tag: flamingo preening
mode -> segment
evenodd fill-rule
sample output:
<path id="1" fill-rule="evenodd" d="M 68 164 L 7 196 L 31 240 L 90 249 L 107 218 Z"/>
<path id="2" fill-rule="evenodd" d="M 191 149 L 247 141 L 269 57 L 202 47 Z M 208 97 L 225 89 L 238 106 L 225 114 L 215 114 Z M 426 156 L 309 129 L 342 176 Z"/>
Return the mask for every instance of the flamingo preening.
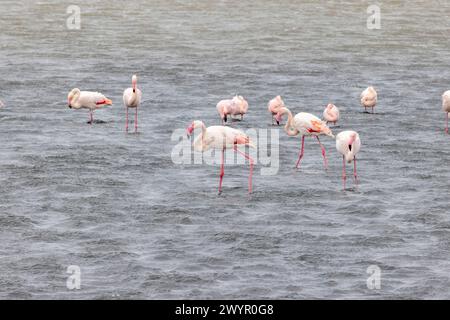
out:
<path id="1" fill-rule="evenodd" d="M 329 103 L 325 109 L 323 113 L 323 117 L 326 122 L 327 126 L 328 124 L 329 123 L 333 123 L 335 126 L 340 117 L 340 113 L 338 108 L 333 104 Z"/>
<path id="2" fill-rule="evenodd" d="M 280 95 L 277 96 L 268 102 L 268 110 L 271 115 L 271 124 L 274 125 L 274 116 L 279 112 L 282 107 L 285 107 L 284 101 L 282 99 Z M 279 125 L 279 122 L 277 122 L 277 125 Z"/>
<path id="3" fill-rule="evenodd" d="M 123 101 L 126 108 L 126 125 L 125 129 L 128 133 L 128 109 L 130 108 L 134 108 L 135 110 L 135 118 L 134 122 L 135 132 L 137 132 L 138 125 L 137 120 L 138 108 L 141 102 L 142 97 L 142 93 L 140 89 L 137 88 L 137 76 L 133 74 L 132 79 L 132 87 L 126 89 L 123 94 Z"/>
<path id="4" fill-rule="evenodd" d="M 84 108 L 90 110 L 90 121 L 88 121 L 89 125 L 93 123 L 93 111 L 100 108 L 105 105 L 112 105 L 112 101 L 104 96 L 103 94 L 97 92 L 81 91 L 77 88 L 73 88 L 68 95 L 68 107 L 70 108 L 79 109 Z"/>
<path id="5" fill-rule="evenodd" d="M 241 145 L 255 147 L 250 140 L 248 136 L 241 131 L 236 129 L 224 126 L 211 126 L 206 128 L 203 122 L 198 120 L 194 120 L 187 129 L 187 133 L 188 137 L 192 135 L 193 131 L 198 128 L 201 128 L 202 132 L 194 141 L 193 145 L 195 151 L 204 152 L 210 149 L 220 150 L 222 152 L 221 157 L 221 165 L 219 185 L 219 195 L 222 191 L 222 185 L 224 173 L 224 156 L 225 150 L 231 148 L 250 162 L 250 170 L 248 182 L 248 189 L 249 195 L 252 191 L 252 180 L 254 160 L 246 153 L 239 150 L 237 146 Z"/>
<path id="6" fill-rule="evenodd" d="M 216 105 L 217 110 L 220 116 L 222 121 L 223 126 L 227 121 L 228 115 L 232 116 L 239 115 L 241 116 L 241 120 L 243 120 L 243 115 L 247 113 L 248 107 L 248 103 L 241 95 L 235 95 L 232 99 L 222 100 Z"/>
<path id="7" fill-rule="evenodd" d="M 370 86 L 362 92 L 360 96 L 360 100 L 361 104 L 365 109 L 366 112 L 368 108 L 372 108 L 372 113 L 374 113 L 374 108 L 377 102 L 377 93 L 373 87 L 371 86 Z"/>
<path id="8" fill-rule="evenodd" d="M 302 142 L 298 160 L 295 167 L 298 168 L 301 160 L 304 154 L 304 148 L 305 136 L 315 136 L 322 150 L 322 155 L 324 159 L 324 165 L 327 170 L 328 162 L 325 149 L 321 142 L 320 143 L 319 135 L 326 135 L 335 138 L 331 131 L 329 127 L 322 121 L 317 117 L 309 113 L 302 112 L 297 114 L 293 117 L 291 111 L 285 107 L 282 107 L 276 116 L 277 122 L 280 122 L 283 114 L 288 113 L 288 119 L 284 128 L 288 136 L 296 136 L 300 134 L 302 138 Z"/>
<path id="9" fill-rule="evenodd" d="M 449 121 L 450 103 L 450 90 L 449 90 L 445 92 L 444 93 L 442 96 L 442 108 L 443 110 L 446 114 L 446 126 L 445 131 L 448 135 L 449 131 L 449 127 L 448 123 Z"/>
<path id="10" fill-rule="evenodd" d="M 355 182 L 357 185 L 357 176 L 356 159 L 356 155 L 359 151 L 361 146 L 361 142 L 358 133 L 354 131 L 344 131 L 339 133 L 336 137 L 336 147 L 337 151 L 343 155 L 343 172 L 342 176 L 344 188 L 345 190 L 346 182 L 346 162 L 350 164 L 353 160 L 354 166 L 353 173 Z"/>

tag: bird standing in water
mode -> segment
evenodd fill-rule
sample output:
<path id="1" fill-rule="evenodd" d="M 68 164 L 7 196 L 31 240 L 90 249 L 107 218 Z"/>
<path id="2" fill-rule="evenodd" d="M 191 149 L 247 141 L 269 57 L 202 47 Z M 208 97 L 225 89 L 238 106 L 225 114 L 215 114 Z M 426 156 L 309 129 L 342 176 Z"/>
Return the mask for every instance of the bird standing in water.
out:
<path id="1" fill-rule="evenodd" d="M 325 119 L 327 126 L 328 124 L 329 123 L 333 123 L 335 126 L 340 117 L 340 113 L 338 108 L 333 104 L 329 103 L 325 109 L 323 113 L 324 121 Z"/>
<path id="2" fill-rule="evenodd" d="M 361 93 L 360 98 L 361 105 L 364 107 L 366 112 L 367 112 L 367 108 L 372 108 L 372 113 L 374 113 L 374 108 L 377 102 L 377 93 L 374 88 L 370 86 Z"/>
<path id="3" fill-rule="evenodd" d="M 301 159 L 303 158 L 304 152 L 304 148 L 305 136 L 314 136 L 317 140 L 322 150 L 322 155 L 324 159 L 324 165 L 326 170 L 328 167 L 328 162 L 325 149 L 321 142 L 320 143 L 319 135 L 326 135 L 335 138 L 331 131 L 329 127 L 322 121 L 317 117 L 309 113 L 302 112 L 297 114 L 293 117 L 289 109 L 284 107 L 277 113 L 276 118 L 277 122 L 280 122 L 283 114 L 288 113 L 288 119 L 284 128 L 286 132 L 289 136 L 296 136 L 300 134 L 302 138 L 302 142 L 300 151 L 298 159 L 295 168 L 299 167 Z"/>
<path id="4" fill-rule="evenodd" d="M 132 87 L 125 90 L 123 94 L 123 101 L 126 108 L 126 125 L 125 129 L 128 133 L 128 109 L 130 108 L 134 108 L 135 110 L 135 118 L 134 122 L 135 132 L 136 134 L 138 127 L 138 122 L 137 120 L 138 108 L 141 102 L 142 97 L 142 93 L 140 89 L 137 88 L 137 76 L 133 74 L 132 79 Z"/>
<path id="5" fill-rule="evenodd" d="M 355 182 L 357 185 L 357 179 L 356 156 L 359 151 L 360 151 L 361 143 L 358 132 L 353 131 L 344 131 L 339 133 L 336 137 L 336 147 L 337 151 L 343 155 L 343 172 L 342 176 L 344 188 L 345 190 L 346 182 L 346 163 L 350 163 L 353 161 L 354 165 L 354 169 L 353 173 Z"/>
<path id="6" fill-rule="evenodd" d="M 187 135 L 191 136 L 194 130 L 198 128 L 202 130 L 201 134 L 195 139 L 193 145 L 195 151 L 204 152 L 210 149 L 221 150 L 221 165 L 219 185 L 219 195 L 222 191 L 222 185 L 224 173 L 224 154 L 226 149 L 232 149 L 250 162 L 250 171 L 248 183 L 248 189 L 249 195 L 252 191 L 252 180 L 254 160 L 246 153 L 239 150 L 238 146 L 243 145 L 243 146 L 247 145 L 251 147 L 255 147 L 250 140 L 248 136 L 239 130 L 225 126 L 214 126 L 206 127 L 202 121 L 194 120 L 187 129 Z"/>
<path id="7" fill-rule="evenodd" d="M 112 101 L 104 96 L 103 94 L 97 92 L 81 91 L 77 88 L 74 88 L 68 95 L 68 108 L 79 109 L 84 108 L 90 110 L 90 121 L 87 122 L 92 125 L 94 120 L 93 117 L 93 111 L 102 107 L 106 105 L 112 105 Z"/>

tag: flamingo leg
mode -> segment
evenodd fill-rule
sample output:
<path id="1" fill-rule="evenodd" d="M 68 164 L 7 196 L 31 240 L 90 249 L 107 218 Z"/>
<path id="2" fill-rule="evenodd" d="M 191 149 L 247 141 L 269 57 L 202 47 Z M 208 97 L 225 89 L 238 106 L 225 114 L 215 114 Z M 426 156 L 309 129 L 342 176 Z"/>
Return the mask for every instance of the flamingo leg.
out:
<path id="1" fill-rule="evenodd" d="M 219 194 L 221 194 L 222 190 L 222 185 L 224 173 L 224 156 L 225 148 L 222 149 L 221 162 L 220 178 L 219 185 Z"/>
<path id="2" fill-rule="evenodd" d="M 297 168 L 298 169 L 300 162 L 303 157 L 304 153 L 304 148 L 305 136 L 302 136 L 302 143 L 299 155 L 295 168 Z"/>
<path id="3" fill-rule="evenodd" d="M 356 155 L 354 158 L 354 172 L 353 172 L 355 184 L 358 184 L 357 170 L 356 161 Z"/>
<path id="4" fill-rule="evenodd" d="M 90 112 L 90 122 L 89 122 L 92 126 L 93 122 L 93 113 L 91 109 Z"/>
<path id="5" fill-rule="evenodd" d="M 322 150 L 322 155 L 324 159 L 324 164 L 326 170 L 328 167 L 328 161 L 326 155 L 326 151 L 323 145 L 322 145 L 318 136 L 316 136 L 316 138 Z"/>
<path id="6" fill-rule="evenodd" d="M 249 160 L 250 165 L 250 169 L 248 185 L 249 193 L 250 195 L 252 192 L 252 180 L 253 172 L 254 160 L 247 154 L 239 150 L 235 144 L 233 148 L 236 152 L 237 152 L 241 154 L 245 159 Z"/>
<path id="7" fill-rule="evenodd" d="M 125 129 L 128 133 L 128 109 L 130 108 L 126 107 L 126 125 Z"/>
<path id="8" fill-rule="evenodd" d="M 243 114 L 241 114 L 241 122 L 243 119 Z"/>
<path id="9" fill-rule="evenodd" d="M 447 111 L 446 118 L 446 127 L 445 131 L 448 135 L 449 131 L 449 124 L 448 126 L 449 120 L 449 114 Z"/>
<path id="10" fill-rule="evenodd" d="M 138 107 L 136 107 L 135 114 L 135 124 L 134 122 L 135 129 L 135 133 L 137 132 L 138 126 Z"/>
<path id="11" fill-rule="evenodd" d="M 346 183 L 346 165 L 345 156 L 343 156 L 343 169 L 342 173 L 343 185 L 345 191 Z"/>
<path id="12" fill-rule="evenodd" d="M 367 107 L 365 105 L 365 112 L 367 112 Z"/>

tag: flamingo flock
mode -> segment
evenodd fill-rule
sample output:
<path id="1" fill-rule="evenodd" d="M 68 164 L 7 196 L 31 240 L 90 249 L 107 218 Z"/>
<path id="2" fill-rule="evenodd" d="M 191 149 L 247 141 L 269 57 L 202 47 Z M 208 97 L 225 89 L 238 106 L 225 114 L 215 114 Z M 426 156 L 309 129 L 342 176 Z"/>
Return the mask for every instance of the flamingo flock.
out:
<path id="1" fill-rule="evenodd" d="M 281 96 L 277 95 L 267 103 L 267 109 L 271 117 L 271 125 L 280 125 L 283 116 L 287 116 L 284 130 L 289 137 L 301 136 L 301 143 L 295 168 L 299 168 L 304 155 L 305 137 L 315 137 L 321 149 L 325 169 L 328 170 L 328 161 L 325 148 L 320 140 L 319 136 L 327 136 L 335 139 L 337 152 L 342 155 L 342 182 L 345 190 L 347 181 L 346 165 L 353 163 L 353 170 L 354 184 L 358 184 L 357 165 L 357 157 L 362 145 L 358 132 L 351 130 L 342 131 L 335 136 L 329 126 L 331 124 L 335 125 L 340 119 L 340 111 L 334 104 L 329 103 L 323 112 L 322 120 L 311 113 L 303 112 L 298 113 L 294 116 L 286 106 Z M 193 121 L 187 129 L 187 136 L 191 136 L 196 128 L 202 130 L 193 142 L 194 151 L 203 152 L 212 149 L 219 150 L 221 154 L 221 162 L 219 178 L 219 194 L 221 193 L 224 174 L 224 157 L 226 149 L 231 149 L 248 160 L 250 166 L 248 181 L 248 192 L 252 193 L 252 182 L 254 159 L 247 153 L 238 148 L 245 147 L 257 148 L 245 133 L 237 129 L 227 126 L 228 118 L 240 116 L 241 122 L 249 107 L 247 100 L 242 95 L 236 95 L 230 99 L 221 100 L 216 105 L 222 124 L 208 127 L 200 120 Z M 112 101 L 103 94 L 98 92 L 84 91 L 74 87 L 67 96 L 68 107 L 72 109 L 89 109 L 89 125 L 94 123 L 94 111 L 108 105 L 112 105 Z M 131 87 L 126 89 L 123 93 L 123 102 L 126 109 L 126 118 L 125 131 L 128 132 L 129 121 L 128 114 L 130 108 L 135 109 L 134 126 L 134 132 L 138 131 L 138 112 L 142 99 L 142 92 L 137 86 L 137 76 L 133 75 L 131 81 Z M 373 115 L 378 97 L 376 91 L 371 85 L 360 94 L 360 103 L 365 109 L 365 113 L 370 108 Z M 449 134 L 450 89 L 442 94 L 442 109 L 446 116 L 445 133 Z M 5 106 L 0 99 L 0 109 Z"/>

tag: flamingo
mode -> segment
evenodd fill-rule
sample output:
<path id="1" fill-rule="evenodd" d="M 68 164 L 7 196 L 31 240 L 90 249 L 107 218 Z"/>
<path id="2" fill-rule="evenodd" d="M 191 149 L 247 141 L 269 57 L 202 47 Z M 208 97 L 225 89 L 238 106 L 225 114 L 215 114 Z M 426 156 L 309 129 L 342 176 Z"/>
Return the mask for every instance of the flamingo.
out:
<path id="1" fill-rule="evenodd" d="M 325 109 L 323 113 L 323 116 L 325 120 L 327 125 L 332 122 L 335 126 L 336 124 L 336 123 L 340 118 L 340 113 L 338 108 L 333 104 L 329 103 Z"/>
<path id="2" fill-rule="evenodd" d="M 0 100 L 0 108 L 3 108 L 4 106 L 3 102 Z"/>
<path id="3" fill-rule="evenodd" d="M 137 132 L 137 118 L 138 108 L 141 102 L 142 94 L 141 90 L 137 88 L 137 76 L 133 74 L 132 79 L 132 87 L 125 90 L 123 94 L 123 101 L 126 108 L 126 130 L 128 133 L 128 109 L 131 108 L 135 108 L 135 120 L 134 124 L 135 128 L 135 132 Z"/>
<path id="4" fill-rule="evenodd" d="M 349 163 L 354 162 L 354 168 L 353 172 L 355 183 L 357 183 L 356 155 L 359 151 L 361 146 L 361 142 L 358 133 L 354 131 L 344 131 L 339 133 L 336 137 L 336 147 L 337 151 L 343 155 L 343 172 L 342 176 L 344 188 L 345 190 L 346 180 L 346 162 Z"/>
<path id="5" fill-rule="evenodd" d="M 360 96 L 360 100 L 362 105 L 365 109 L 366 112 L 368 108 L 372 108 L 372 113 L 374 113 L 374 108 L 377 102 L 377 93 L 373 87 L 371 86 L 370 86 L 362 92 Z"/>
<path id="6" fill-rule="evenodd" d="M 298 160 L 296 164 L 295 168 L 298 168 L 301 160 L 304 154 L 304 148 L 305 136 L 315 136 L 322 150 L 322 155 L 324 159 L 324 165 L 326 170 L 328 166 L 328 162 L 325 149 L 321 142 L 320 143 L 319 135 L 326 135 L 335 138 L 331 131 L 329 127 L 322 121 L 317 117 L 309 113 L 302 112 L 297 114 L 293 117 L 289 109 L 285 107 L 282 107 L 276 116 L 277 122 L 280 122 L 283 114 L 288 113 L 288 119 L 284 128 L 288 136 L 296 136 L 300 134 L 302 138 L 302 142 Z"/>
<path id="7" fill-rule="evenodd" d="M 224 173 L 224 153 L 227 148 L 233 148 L 234 151 L 240 154 L 250 162 L 250 170 L 248 182 L 248 189 L 249 195 L 252 191 L 252 180 L 254 160 L 246 153 L 239 150 L 237 145 L 247 145 L 251 147 L 255 147 L 246 134 L 239 130 L 224 126 L 211 126 L 206 128 L 204 123 L 198 120 L 194 120 L 187 129 L 187 134 L 189 138 L 195 129 L 201 128 L 202 132 L 194 141 L 193 145 L 195 151 L 203 152 L 212 149 L 221 150 L 222 153 L 221 158 L 221 165 L 219 185 L 219 195 L 222 191 L 222 184 Z"/>
<path id="8" fill-rule="evenodd" d="M 73 88 L 68 95 L 68 107 L 70 108 L 79 109 L 84 108 L 90 110 L 90 121 L 87 123 L 92 124 L 93 122 L 93 111 L 100 108 L 105 105 L 112 105 L 112 101 L 104 96 L 103 94 L 97 92 L 81 91 L 77 88 Z"/>
<path id="9" fill-rule="evenodd" d="M 272 126 L 274 123 L 274 116 L 279 112 L 280 108 L 285 107 L 284 101 L 282 99 L 280 95 L 277 96 L 268 102 L 268 110 L 271 115 L 271 120 Z M 277 124 L 279 125 L 279 121 Z"/>
<path id="10" fill-rule="evenodd" d="M 450 90 L 449 90 L 445 92 L 444 93 L 442 96 L 442 106 L 443 110 L 446 114 L 446 127 L 445 131 L 448 135 L 449 131 L 449 127 L 448 124 L 449 120 L 450 104 Z"/>
<path id="11" fill-rule="evenodd" d="M 234 115 L 240 115 L 243 121 L 243 115 L 247 113 L 248 107 L 248 103 L 241 95 L 237 95 L 232 98 L 233 99 L 221 100 L 216 106 L 219 114 L 222 120 L 222 126 L 227 122 L 227 115 L 233 116 Z"/>

